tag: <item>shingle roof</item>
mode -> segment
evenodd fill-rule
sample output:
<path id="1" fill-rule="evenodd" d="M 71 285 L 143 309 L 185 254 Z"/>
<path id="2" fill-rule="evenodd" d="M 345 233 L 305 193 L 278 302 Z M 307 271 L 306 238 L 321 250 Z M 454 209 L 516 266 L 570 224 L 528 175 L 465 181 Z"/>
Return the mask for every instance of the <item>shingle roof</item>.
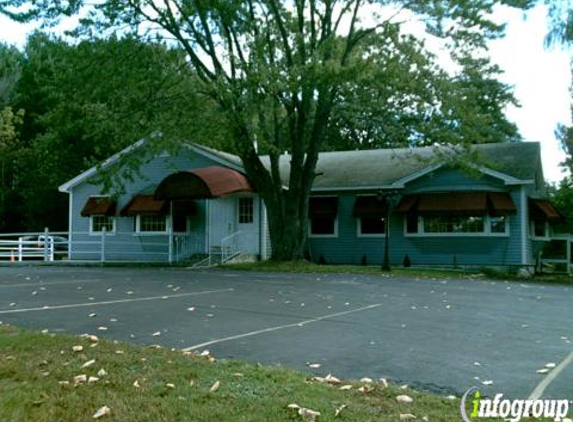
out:
<path id="1" fill-rule="evenodd" d="M 313 190 L 342 188 L 340 189 L 387 187 L 426 169 L 439 165 L 438 157 L 443 153 L 451 153 L 452 149 L 431 147 L 410 149 L 387 149 L 329 152 L 320 153 L 316 171 L 319 175 L 315 179 Z M 534 180 L 540 163 L 540 148 L 538 143 L 530 142 L 487 144 L 473 146 L 469 149 L 477 154 L 477 165 L 519 180 Z M 288 184 L 290 155 L 283 155 L 280 159 L 281 174 L 284 184 Z M 261 159 L 268 168 L 269 159 L 267 155 Z"/>

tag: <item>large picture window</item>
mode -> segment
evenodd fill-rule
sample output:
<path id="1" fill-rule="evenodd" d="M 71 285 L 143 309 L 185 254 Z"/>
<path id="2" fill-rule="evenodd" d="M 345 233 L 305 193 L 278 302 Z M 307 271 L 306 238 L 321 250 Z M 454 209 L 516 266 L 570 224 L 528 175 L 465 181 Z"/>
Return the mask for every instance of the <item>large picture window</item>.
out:
<path id="1" fill-rule="evenodd" d="M 430 236 L 449 235 L 453 236 L 458 235 L 480 235 L 505 236 L 509 234 L 508 216 L 457 216 L 453 215 L 433 216 L 425 216 L 407 215 L 404 219 L 404 229 L 406 235 L 425 235 Z"/>
<path id="2" fill-rule="evenodd" d="M 115 233 L 115 218 L 110 216 L 100 215 L 92 215 L 90 218 L 90 232 L 99 234 L 102 233 L 105 228 L 106 233 Z"/>
<path id="3" fill-rule="evenodd" d="M 136 223 L 136 231 L 139 233 L 163 233 L 167 232 L 167 217 L 160 215 L 138 215 Z"/>
<path id="4" fill-rule="evenodd" d="M 467 217 L 459 216 L 439 216 L 435 217 L 424 217 L 424 233 L 479 233 L 484 232 L 484 217 L 480 216 L 471 216 Z"/>

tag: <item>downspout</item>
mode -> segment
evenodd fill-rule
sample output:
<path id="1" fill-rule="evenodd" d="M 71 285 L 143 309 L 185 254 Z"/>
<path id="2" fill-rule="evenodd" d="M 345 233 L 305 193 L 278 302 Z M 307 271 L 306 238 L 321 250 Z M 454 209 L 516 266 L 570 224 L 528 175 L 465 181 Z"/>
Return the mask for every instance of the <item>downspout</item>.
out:
<path id="1" fill-rule="evenodd" d="M 527 208 L 527 199 L 525 189 L 525 185 L 522 185 L 520 192 L 521 212 L 520 216 L 521 220 L 521 264 L 525 266 L 528 264 L 527 255 L 527 219 L 528 215 Z"/>
<path id="2" fill-rule="evenodd" d="M 68 238 L 68 261 L 71 261 L 73 240 L 73 193 L 70 189 L 69 194 L 69 218 L 68 231 L 69 229 Z"/>

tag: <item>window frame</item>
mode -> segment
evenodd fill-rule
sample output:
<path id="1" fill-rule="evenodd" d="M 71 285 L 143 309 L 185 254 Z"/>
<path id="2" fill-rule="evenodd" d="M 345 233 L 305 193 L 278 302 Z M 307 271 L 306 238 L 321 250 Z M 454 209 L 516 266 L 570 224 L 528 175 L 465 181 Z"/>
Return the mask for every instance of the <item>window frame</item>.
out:
<path id="1" fill-rule="evenodd" d="M 103 234 L 103 230 L 95 231 L 94 228 L 94 218 L 102 217 L 110 219 L 112 224 L 112 229 L 113 230 L 109 231 L 106 230 L 106 235 L 115 235 L 116 233 L 116 224 L 117 220 L 115 216 L 108 216 L 101 214 L 97 214 L 89 216 L 89 234 L 93 236 L 100 236 Z"/>
<path id="2" fill-rule="evenodd" d="M 327 238 L 325 239 L 332 238 L 339 238 L 339 221 L 340 205 L 337 210 L 337 213 L 334 219 L 333 224 L 333 234 L 312 234 L 312 218 L 307 216 L 308 225 L 308 229 L 307 233 L 309 238 Z M 316 195 L 312 197 L 329 198 L 336 198 L 340 201 L 339 197 L 336 195 Z"/>
<path id="3" fill-rule="evenodd" d="M 254 224 L 255 220 L 255 204 L 254 197 L 250 196 L 245 196 L 247 197 L 239 197 L 237 201 L 237 224 L 242 225 L 250 225 Z M 246 222 L 241 222 L 242 212 L 243 208 L 241 205 L 241 201 L 244 200 L 250 200 L 250 221 Z"/>
<path id="4" fill-rule="evenodd" d="M 492 232 L 491 228 L 492 218 L 500 217 L 498 216 L 484 215 L 484 227 L 483 231 L 479 232 L 425 232 L 425 217 L 420 215 L 417 216 L 418 222 L 418 231 L 415 233 L 409 233 L 407 230 L 407 216 L 404 214 L 403 223 L 403 233 L 405 237 L 492 237 L 496 238 L 503 237 L 510 237 L 510 216 L 504 214 L 505 220 L 505 232 Z"/>
<path id="5" fill-rule="evenodd" d="M 547 241 L 551 240 L 551 224 L 546 220 L 530 220 L 529 227 L 529 235 L 530 239 L 534 240 L 538 240 Z M 543 222 L 544 224 L 544 235 L 542 236 L 537 236 L 535 232 L 535 223 L 536 221 Z"/>
<path id="6" fill-rule="evenodd" d="M 139 214 L 135 216 L 135 235 L 141 236 L 152 235 L 164 235 L 169 233 L 170 224 L 170 220 L 169 216 L 165 215 L 166 216 L 158 215 L 151 215 Z M 142 217 L 162 217 L 165 221 L 165 231 L 142 231 L 141 229 Z"/>
<path id="7" fill-rule="evenodd" d="M 388 225 L 386 221 L 384 225 L 384 229 L 382 233 L 362 233 L 362 217 L 358 217 L 356 218 L 357 222 L 357 237 L 370 238 L 383 238 L 386 236 L 386 232 Z M 387 220 L 386 219 L 386 218 L 382 216 L 381 220 Z"/>

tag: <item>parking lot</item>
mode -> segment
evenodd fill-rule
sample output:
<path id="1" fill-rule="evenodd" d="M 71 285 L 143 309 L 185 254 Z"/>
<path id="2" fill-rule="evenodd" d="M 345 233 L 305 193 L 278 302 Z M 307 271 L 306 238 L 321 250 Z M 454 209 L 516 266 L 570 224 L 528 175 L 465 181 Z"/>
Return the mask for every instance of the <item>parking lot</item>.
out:
<path id="1" fill-rule="evenodd" d="M 460 395 L 475 384 L 486 394 L 502 393 L 510 397 L 573 398 L 573 295 L 573 288 L 562 285 L 547 285 L 502 281 L 399 278 L 341 274 L 287 274 L 156 268 L 129 268 L 8 266 L 0 268 L 0 321 L 33 329 L 80 334 L 89 333 L 101 337 L 146 345 L 160 344 L 166 347 L 199 351 L 207 349 L 217 358 L 235 358 L 267 364 L 279 364 L 322 376 L 329 373 L 342 378 L 381 378 L 446 395 Z M 548 374 L 537 374 L 548 364 L 555 364 Z M 310 369 L 309 362 L 321 365 Z"/>

